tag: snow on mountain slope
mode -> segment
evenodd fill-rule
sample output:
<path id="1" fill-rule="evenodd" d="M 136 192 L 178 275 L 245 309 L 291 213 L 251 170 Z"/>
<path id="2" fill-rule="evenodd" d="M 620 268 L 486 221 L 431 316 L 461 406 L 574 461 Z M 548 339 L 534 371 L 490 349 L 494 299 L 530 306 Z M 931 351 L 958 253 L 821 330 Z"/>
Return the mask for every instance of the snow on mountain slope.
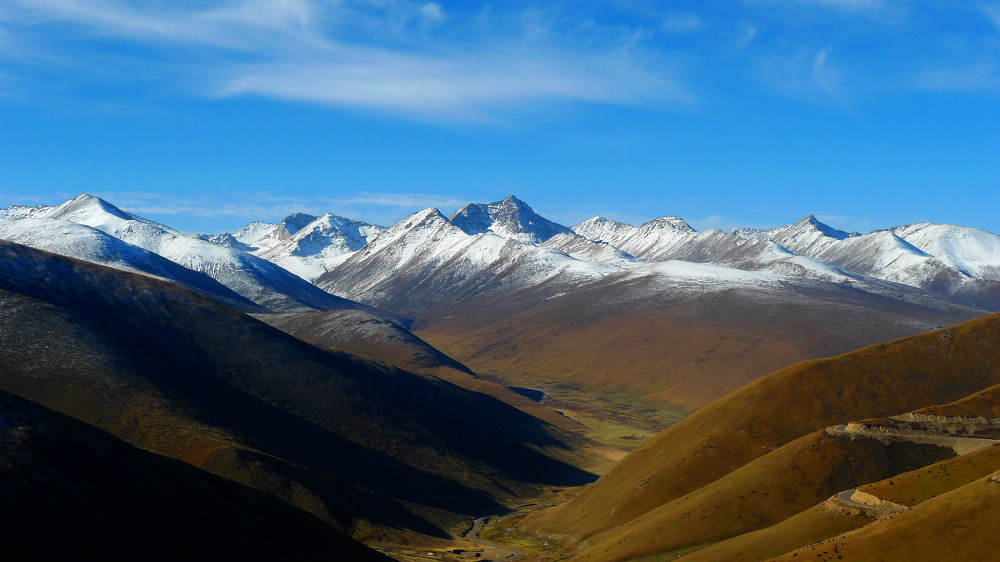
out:
<path id="1" fill-rule="evenodd" d="M 221 246 L 236 249 L 242 251 L 249 252 L 255 249 L 257 249 L 242 242 L 232 234 L 225 232 L 227 233 L 215 234 L 195 234 L 194 236 L 199 239 Z"/>
<path id="2" fill-rule="evenodd" d="M 931 255 L 968 276 L 976 279 L 1000 280 L 1000 235 L 974 228 L 954 225 L 922 223 L 892 228 L 892 233 L 924 252 Z"/>
<path id="3" fill-rule="evenodd" d="M 283 229 L 280 224 L 268 223 L 255 220 L 233 234 L 225 233 L 211 237 L 218 237 L 218 241 L 214 239 L 209 240 L 226 246 L 230 238 L 237 241 L 243 246 L 238 249 L 250 252 L 263 248 L 270 248 L 289 236 Z"/>
<path id="4" fill-rule="evenodd" d="M 573 227 L 574 231 L 594 241 L 605 242 L 647 262 L 681 261 L 699 264 L 709 264 L 749 271 L 767 271 L 780 275 L 789 275 L 831 281 L 843 281 L 851 276 L 838 268 L 807 257 L 798 256 L 777 244 L 769 241 L 742 237 L 716 230 L 697 232 L 681 218 L 669 216 L 659 218 L 636 227 L 627 224 L 596 217 Z"/>
<path id="5" fill-rule="evenodd" d="M 558 250 L 565 253 L 578 260 L 615 265 L 622 267 L 628 267 L 636 263 L 636 258 L 608 243 L 593 241 L 574 233 L 560 233 L 541 243 L 540 247 Z"/>
<path id="6" fill-rule="evenodd" d="M 684 220 L 677 217 L 668 216 L 658 218 L 636 227 L 623 223 L 608 220 L 601 217 L 595 217 L 573 227 L 573 231 L 591 240 L 608 243 L 633 256 L 648 261 L 660 261 L 667 258 L 677 247 L 682 245 L 697 233 Z"/>
<path id="7" fill-rule="evenodd" d="M 118 239 L 156 254 L 189 269 L 203 273 L 240 295 L 259 305 L 275 311 L 281 311 L 340 308 L 361 306 L 324 292 L 272 263 L 235 249 L 223 247 L 192 236 L 184 235 L 165 226 L 128 213 L 98 198 L 83 194 L 37 215 L 40 219 L 67 221 L 97 229 Z"/>
<path id="8" fill-rule="evenodd" d="M 32 207 L 20 205 L 15 205 L 0 210 L 0 220 L 9 219 L 35 218 L 49 211 L 53 207 L 45 206 L 38 206 Z"/>
<path id="9" fill-rule="evenodd" d="M 386 228 L 329 214 L 324 214 L 298 229 L 291 237 L 272 246 L 255 252 L 255 255 L 272 262 L 311 282 L 345 260 L 354 252 L 360 249 L 383 233 Z"/>
<path id="10" fill-rule="evenodd" d="M 448 218 L 453 224 L 469 235 L 492 232 L 502 237 L 516 240 L 521 242 L 538 244 L 557 234 L 571 231 L 566 227 L 555 223 L 539 215 L 525 203 L 513 196 L 509 196 L 501 201 L 486 204 L 472 203 L 465 205 Z"/>
<path id="11" fill-rule="evenodd" d="M 436 209 L 426 209 L 403 219 L 331 271 L 317 279 L 317 284 L 327 290 L 404 313 L 432 304 L 457 301 L 471 295 L 504 289 L 513 290 L 540 285 L 558 278 L 567 283 L 577 283 L 597 278 L 620 268 L 609 264 L 577 260 L 564 252 L 499 236 L 491 232 L 470 235 L 453 224 Z"/>
<path id="12" fill-rule="evenodd" d="M 850 234 L 833 228 L 821 222 L 814 216 L 810 214 L 797 222 L 774 230 L 769 238 L 795 253 L 805 255 L 814 255 L 827 247 L 858 234 Z"/>
<path id="13" fill-rule="evenodd" d="M 592 241 L 613 246 L 617 248 L 622 246 L 631 236 L 635 234 L 636 227 L 629 224 L 611 220 L 598 216 L 596 216 L 570 228 L 574 233 Z"/>
<path id="14" fill-rule="evenodd" d="M 129 271 L 137 272 L 172 281 L 201 294 L 245 312 L 264 312 L 264 309 L 201 272 L 193 271 L 163 257 L 118 239 L 98 229 L 59 219 L 22 218 L 18 220 L 0 220 L 0 238 L 37 249 Z"/>
<path id="15" fill-rule="evenodd" d="M 317 217 L 303 213 L 295 213 L 286 217 L 282 222 L 277 224 L 258 221 L 253 221 L 246 226 L 234 233 L 225 233 L 213 235 L 198 235 L 199 238 L 221 245 L 238 249 L 249 252 L 255 252 L 267 250 L 287 240 L 307 225 L 315 221 Z"/>
<path id="16" fill-rule="evenodd" d="M 810 215 L 797 223 L 772 231 L 769 238 L 796 253 L 827 262 L 859 274 L 920 287 L 926 286 L 942 275 L 991 280 L 1000 280 L 1000 236 L 976 229 L 947 225 L 919 224 L 872 232 L 862 235 L 855 233 L 850 235 L 823 224 Z"/>

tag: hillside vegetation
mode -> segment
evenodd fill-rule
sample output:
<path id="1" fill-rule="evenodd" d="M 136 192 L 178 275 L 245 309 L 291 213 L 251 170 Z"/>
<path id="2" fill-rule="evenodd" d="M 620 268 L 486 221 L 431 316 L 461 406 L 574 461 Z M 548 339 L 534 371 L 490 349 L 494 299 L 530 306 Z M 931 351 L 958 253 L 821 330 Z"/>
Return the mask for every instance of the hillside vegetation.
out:
<path id="1" fill-rule="evenodd" d="M 1000 315 L 970 321 L 954 327 L 873 346 L 833 358 L 805 362 L 774 372 L 702 409 L 658 435 L 622 460 L 615 468 L 568 503 L 542 512 L 527 521 L 527 527 L 553 536 L 562 536 L 569 546 L 585 540 L 592 544 L 628 531 L 666 505 L 710 485 L 754 461 L 811 432 L 849 421 L 897 414 L 928 406 L 952 402 L 1000 382 Z M 641 551 L 651 554 L 659 551 L 652 533 L 635 540 L 653 544 Z M 799 511 L 816 502 L 804 501 Z M 770 522 L 795 514 L 794 510 Z"/>

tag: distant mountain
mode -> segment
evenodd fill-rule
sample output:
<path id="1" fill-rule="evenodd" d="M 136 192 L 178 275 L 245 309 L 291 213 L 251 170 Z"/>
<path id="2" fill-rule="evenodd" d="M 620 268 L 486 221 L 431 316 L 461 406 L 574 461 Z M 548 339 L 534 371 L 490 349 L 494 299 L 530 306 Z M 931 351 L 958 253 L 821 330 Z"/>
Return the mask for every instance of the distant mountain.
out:
<path id="1" fill-rule="evenodd" d="M 384 232 L 385 228 L 379 226 L 352 220 L 326 213 L 304 225 L 288 238 L 256 251 L 255 255 L 272 262 L 311 282 L 345 260 Z M 286 217 L 285 224 L 290 222 Z"/>
<path id="2" fill-rule="evenodd" d="M 0 220 L 0 238 L 59 254 L 68 256 L 125 270 L 130 270 L 174 281 L 185 287 L 245 312 L 265 312 L 264 308 L 228 288 L 206 274 L 186 268 L 157 254 L 123 241 L 95 228 L 59 219 L 25 218 L 13 221 Z"/>
<path id="3" fill-rule="evenodd" d="M 605 219 L 601 217 L 595 217 L 571 228 L 574 232 L 591 240 L 606 243 L 647 261 L 653 261 L 668 256 L 671 250 L 689 240 L 697 232 L 682 219 L 675 217 L 662 217 L 646 223 L 638 227 Z"/>
<path id="4" fill-rule="evenodd" d="M 341 264 L 315 281 L 318 286 L 328 291 L 368 302 L 404 314 L 446 303 L 451 303 L 485 292 L 514 291 L 544 283 L 554 283 L 561 279 L 576 283 L 618 270 L 614 265 L 577 260 L 563 252 L 502 237 L 490 231 L 469 235 L 434 208 L 411 215 L 395 224 Z"/>
<path id="5" fill-rule="evenodd" d="M 797 254 L 823 261 L 858 274 L 927 289 L 992 310 L 1000 308 L 1000 236 L 977 229 L 952 225 L 917 224 L 876 231 L 863 235 L 855 233 L 849 235 L 826 225 L 809 215 L 798 222 L 755 237 L 768 239 Z"/>
<path id="6" fill-rule="evenodd" d="M 452 223 L 466 233 L 471 235 L 492 232 L 502 237 L 524 242 L 537 244 L 546 240 L 557 234 L 571 232 L 568 228 L 548 220 L 538 214 L 525 203 L 513 196 L 509 196 L 501 201 L 487 204 L 471 203 L 464 206 L 448 218 Z"/>
<path id="7" fill-rule="evenodd" d="M 6 212 L 7 218 L 0 218 L 0 225 L 7 224 L 5 231 L 15 233 L 20 242 L 30 246 L 56 250 L 81 259 L 103 259 L 99 263 L 111 265 L 125 263 L 128 258 L 91 250 L 93 233 L 84 229 L 67 230 L 66 223 L 73 223 L 101 231 L 130 245 L 158 255 L 183 267 L 206 275 L 240 296 L 263 308 L 276 311 L 303 310 L 323 310 L 335 308 L 355 308 L 360 306 L 320 290 L 278 266 L 237 249 L 220 246 L 192 236 L 187 236 L 165 226 L 123 211 L 101 199 L 83 194 L 56 207 L 36 208 L 27 214 L 16 210 Z M 83 236 L 81 241 L 65 240 L 66 234 Z M 16 224 L 23 220 L 32 220 L 30 227 L 20 228 Z M 118 245 L 114 249 L 134 253 L 124 246 Z"/>

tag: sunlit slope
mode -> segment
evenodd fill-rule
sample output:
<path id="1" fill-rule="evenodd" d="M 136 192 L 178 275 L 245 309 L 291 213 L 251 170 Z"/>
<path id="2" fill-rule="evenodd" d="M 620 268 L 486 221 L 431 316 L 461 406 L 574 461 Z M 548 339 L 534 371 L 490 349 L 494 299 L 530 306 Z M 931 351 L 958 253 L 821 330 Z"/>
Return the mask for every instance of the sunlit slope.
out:
<path id="1" fill-rule="evenodd" d="M 393 528 L 440 535 L 469 517 L 502 509 L 501 503 L 535 495 L 546 485 L 580 484 L 591 479 L 587 473 L 550 456 L 570 447 L 560 430 L 481 394 L 469 392 L 443 381 L 315 347 L 189 291 L 152 279 L 57 256 L 4 242 L 0 246 L 0 335 L 6 346 L 0 357 L 0 387 L 99 427 L 135 445 L 172 456 L 272 493 L 362 537 Z"/>
<path id="2" fill-rule="evenodd" d="M 831 437 L 820 430 L 800 438 L 747 464 L 719 479 L 682 497 L 660 506 L 622 525 L 593 536 L 577 550 L 577 560 L 629 560 L 639 556 L 682 550 L 714 542 L 773 525 L 824 500 L 834 493 L 954 456 L 954 452 L 945 447 L 924 444 L 904 443 L 887 445 L 870 438 Z M 708 450 L 704 454 L 717 454 Z"/>
<path id="3" fill-rule="evenodd" d="M 859 529 L 798 550 L 776 559 L 785 562 L 807 559 L 812 560 L 833 560 L 870 561 L 893 560 L 924 561 L 959 560 L 991 560 L 1000 546 L 1000 534 L 996 533 L 1000 525 L 1000 475 L 995 473 L 918 504 L 911 509 Z"/>
<path id="4" fill-rule="evenodd" d="M 536 381 L 576 385 L 595 393 L 625 392 L 656 403 L 677 405 L 690 409 L 701 407 L 773 371 L 804 360 L 841 354 L 869 345 L 952 325 L 979 316 L 983 311 L 937 301 L 920 304 L 893 299 L 829 283 L 791 279 L 772 284 L 767 277 L 728 281 L 710 276 L 733 271 L 707 268 L 687 278 L 668 270 L 661 276 L 631 278 L 627 275 L 609 277 L 552 298 L 543 298 L 545 287 L 503 300 L 485 295 L 468 304 L 459 303 L 434 315 L 424 316 L 414 333 L 480 373 L 496 373 L 524 386 Z M 517 302 L 538 302 L 526 309 L 517 308 Z"/>
<path id="5" fill-rule="evenodd" d="M 822 504 L 818 504 L 773 526 L 739 535 L 685 555 L 683 559 L 687 562 L 757 562 L 766 560 L 860 527 L 872 522 L 876 518 L 867 516 L 862 513 L 853 514 L 829 509 Z"/>
<path id="6" fill-rule="evenodd" d="M 858 528 L 874 520 L 855 510 L 846 510 L 834 502 L 825 502 L 765 529 L 736 536 L 689 555 L 691 560 L 764 560 L 835 536 L 852 529 Z M 858 490 L 880 499 L 904 506 L 913 506 L 980 479 L 1000 469 L 1000 445 L 987 447 L 956 457 L 857 486 Z M 876 469 L 890 474 L 901 467 L 890 468 L 881 461 Z M 766 456 L 740 469 L 738 473 L 768 457 Z M 841 490 L 855 487 L 841 482 Z M 870 473 L 856 480 L 865 480 L 871 477 Z M 903 448 L 904 442 L 897 442 L 897 449 Z M 925 459 L 929 463 L 934 459 L 928 455 Z M 859 466 L 866 471 L 873 467 Z M 878 458 L 871 458 L 871 462 L 879 462 Z"/>
<path id="7" fill-rule="evenodd" d="M 625 523 L 712 482 L 804 434 L 847 421 L 897 414 L 930 405 L 948 403 L 1000 382 L 1000 316 L 993 315 L 942 330 L 877 345 L 837 357 L 804 362 L 770 374 L 713 403 L 651 439 L 572 501 L 542 513 L 530 523 L 537 529 L 580 540 Z"/>
<path id="8" fill-rule="evenodd" d="M 281 560 L 387 560 L 306 513 L 250 488 L 129 445 L 103 431 L 0 390 L 0 505 L 0 537 L 7 559 L 42 560 Z"/>

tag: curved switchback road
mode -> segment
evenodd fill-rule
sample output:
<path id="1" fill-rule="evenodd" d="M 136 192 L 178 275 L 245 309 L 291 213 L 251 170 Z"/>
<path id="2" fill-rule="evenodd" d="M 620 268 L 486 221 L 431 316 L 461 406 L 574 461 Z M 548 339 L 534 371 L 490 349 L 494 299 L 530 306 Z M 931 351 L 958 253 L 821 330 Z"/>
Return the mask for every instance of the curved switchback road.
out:
<path id="1" fill-rule="evenodd" d="M 490 516 L 485 516 L 476 519 L 472 528 L 466 536 L 468 539 L 481 546 L 494 549 L 508 554 L 502 558 L 496 558 L 493 560 L 515 560 L 523 556 L 523 552 L 519 551 L 495 544 L 480 540 L 478 536 L 483 524 Z"/>
<path id="2" fill-rule="evenodd" d="M 845 504 L 860 508 L 866 511 L 877 513 L 897 513 L 904 510 L 894 505 L 887 505 L 866 503 L 857 501 L 853 499 L 854 494 L 859 490 L 856 488 L 843 491 L 835 495 L 836 499 Z"/>
<path id="3" fill-rule="evenodd" d="M 828 427 L 827 431 L 834 434 L 853 435 L 867 435 L 875 437 L 890 436 L 919 443 L 933 442 L 934 434 L 923 435 L 902 431 L 882 431 L 878 432 L 860 431 L 848 431 L 847 424 Z M 837 501 L 847 505 L 857 507 L 873 513 L 897 513 L 906 506 L 884 505 L 860 502 L 853 499 L 854 494 L 859 490 L 854 488 L 837 493 L 834 497 Z M 998 442 L 998 440 L 955 436 L 939 436 L 954 442 L 960 442 L 970 443 L 971 450 L 987 446 Z M 953 443 L 945 446 L 950 446 L 955 449 Z M 956 454 L 961 454 L 957 449 Z"/>

